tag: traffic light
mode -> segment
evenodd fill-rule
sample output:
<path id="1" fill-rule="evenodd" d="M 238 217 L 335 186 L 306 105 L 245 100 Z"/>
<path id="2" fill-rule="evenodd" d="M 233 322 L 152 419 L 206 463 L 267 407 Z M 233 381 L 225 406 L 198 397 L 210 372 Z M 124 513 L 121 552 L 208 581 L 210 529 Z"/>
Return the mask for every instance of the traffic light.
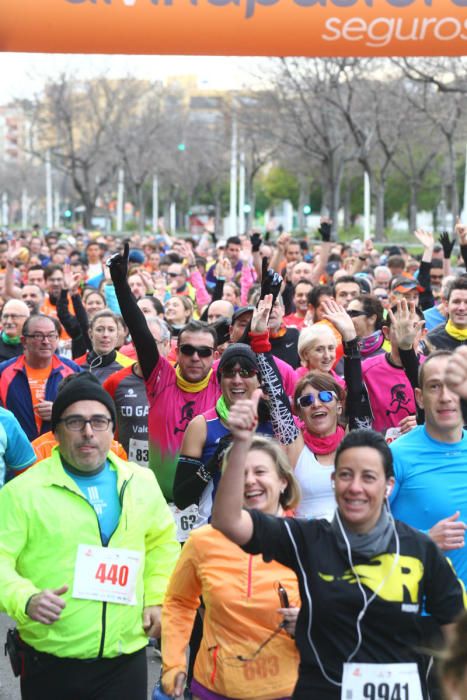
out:
<path id="1" fill-rule="evenodd" d="M 312 211 L 311 206 L 307 204 L 303 206 L 303 214 L 306 216 L 310 215 Z"/>
<path id="2" fill-rule="evenodd" d="M 179 143 L 177 146 L 178 151 L 182 152 L 186 150 L 186 145 L 183 143 Z"/>
<path id="3" fill-rule="evenodd" d="M 245 204 L 243 207 L 243 211 L 245 214 L 249 214 L 251 211 L 251 205 L 249 204 Z"/>
<path id="4" fill-rule="evenodd" d="M 72 212 L 70 209 L 66 209 L 63 215 L 65 220 L 67 221 L 71 219 L 72 217 Z"/>

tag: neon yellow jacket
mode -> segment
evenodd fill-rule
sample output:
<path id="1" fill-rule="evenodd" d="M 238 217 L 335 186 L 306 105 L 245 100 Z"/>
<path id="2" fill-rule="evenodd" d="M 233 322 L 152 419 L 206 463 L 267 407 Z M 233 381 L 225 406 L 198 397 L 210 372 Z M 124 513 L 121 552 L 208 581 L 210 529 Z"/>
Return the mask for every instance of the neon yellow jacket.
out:
<path id="1" fill-rule="evenodd" d="M 147 641 L 142 625 L 143 606 L 162 605 L 166 587 L 180 551 L 175 534 L 175 524 L 155 478 L 150 470 L 125 462 L 109 451 L 108 458 L 117 475 L 117 484 L 122 508 L 119 524 L 108 542 L 109 547 L 143 551 L 142 563 L 139 570 L 136 591 L 137 604 L 133 606 L 72 598 L 75 563 L 78 544 L 102 545 L 97 515 L 73 480 L 63 469 L 57 446 L 50 456 L 7 484 L 0 492 L 0 608 L 16 620 L 21 638 L 37 650 L 59 656 L 85 659 L 114 657 L 123 653 L 132 653 L 145 646 Z M 59 620 L 51 625 L 45 625 L 31 620 L 25 613 L 26 604 L 31 596 L 45 589 L 55 589 L 68 584 L 69 590 L 63 597 L 66 604 Z"/>

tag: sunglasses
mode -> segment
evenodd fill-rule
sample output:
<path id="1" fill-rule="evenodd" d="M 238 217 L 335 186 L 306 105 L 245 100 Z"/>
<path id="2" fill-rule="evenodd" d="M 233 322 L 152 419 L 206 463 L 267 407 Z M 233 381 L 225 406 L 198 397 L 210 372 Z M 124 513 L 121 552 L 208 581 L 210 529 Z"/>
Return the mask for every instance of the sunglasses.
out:
<path id="1" fill-rule="evenodd" d="M 302 396 L 297 399 L 297 404 L 302 408 L 311 406 L 315 403 L 316 397 L 312 394 L 308 394 Z M 335 392 L 323 390 L 318 392 L 317 397 L 322 403 L 327 403 L 331 402 L 335 398 L 337 398 Z"/>
<path id="2" fill-rule="evenodd" d="M 200 358 L 207 358 L 211 356 L 214 352 L 214 348 L 207 346 L 194 346 L 190 344 L 182 344 L 179 349 L 181 353 L 185 355 L 190 357 L 197 353 Z"/>
<path id="3" fill-rule="evenodd" d="M 361 316 L 367 316 L 366 312 L 362 311 L 364 310 L 351 309 L 349 310 L 348 308 L 347 313 L 351 318 L 355 318 Z"/>
<path id="4" fill-rule="evenodd" d="M 167 272 L 169 273 L 166 273 L 168 277 L 175 278 L 179 276 L 179 273 L 175 273 L 171 272 L 173 273 Z"/>
<path id="5" fill-rule="evenodd" d="M 246 368 L 242 368 L 238 369 L 233 368 L 231 369 L 225 369 L 221 370 L 222 376 L 226 378 L 234 378 L 238 374 L 240 378 L 245 379 L 255 377 L 258 373 L 256 369 L 250 368 L 251 369 Z"/>

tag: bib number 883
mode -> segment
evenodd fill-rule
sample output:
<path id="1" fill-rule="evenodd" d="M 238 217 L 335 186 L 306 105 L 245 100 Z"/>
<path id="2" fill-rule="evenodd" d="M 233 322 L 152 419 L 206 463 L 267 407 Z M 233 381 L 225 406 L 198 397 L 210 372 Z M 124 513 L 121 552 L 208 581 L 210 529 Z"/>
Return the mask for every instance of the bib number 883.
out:
<path id="1" fill-rule="evenodd" d="M 379 684 L 371 683 L 365 683 L 363 690 L 363 697 L 367 700 L 410 700 L 409 695 L 409 683 L 401 684 L 402 683 L 389 684 L 384 682 Z"/>

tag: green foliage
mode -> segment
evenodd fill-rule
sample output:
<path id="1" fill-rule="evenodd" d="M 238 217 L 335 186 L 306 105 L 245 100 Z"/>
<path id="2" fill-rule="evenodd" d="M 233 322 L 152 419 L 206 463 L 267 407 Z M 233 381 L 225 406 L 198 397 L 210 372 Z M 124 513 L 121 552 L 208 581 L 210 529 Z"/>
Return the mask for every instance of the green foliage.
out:
<path id="1" fill-rule="evenodd" d="M 271 167 L 266 174 L 258 178 L 255 185 L 256 195 L 256 210 L 262 211 L 287 199 L 291 201 L 294 208 L 297 208 L 299 196 L 299 186 L 297 178 L 289 171 L 281 167 Z"/>

